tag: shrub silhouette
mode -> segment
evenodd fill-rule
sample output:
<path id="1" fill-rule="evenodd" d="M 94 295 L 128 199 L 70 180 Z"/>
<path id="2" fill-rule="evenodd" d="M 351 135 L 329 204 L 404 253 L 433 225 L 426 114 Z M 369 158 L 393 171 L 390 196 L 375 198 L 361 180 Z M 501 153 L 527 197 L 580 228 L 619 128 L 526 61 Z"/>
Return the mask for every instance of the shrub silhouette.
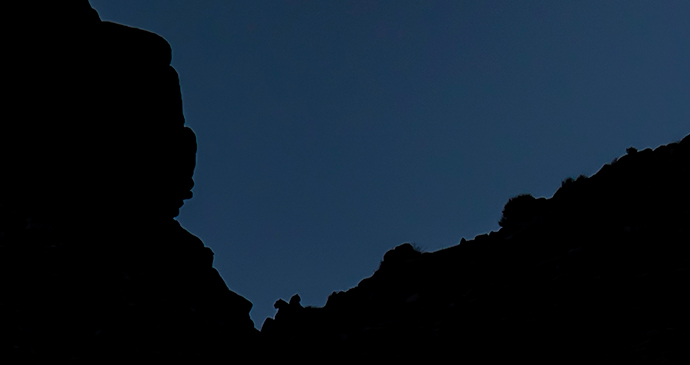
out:
<path id="1" fill-rule="evenodd" d="M 501 218 L 499 222 L 499 226 L 506 228 L 517 225 L 530 219 L 534 212 L 536 199 L 530 194 L 520 194 L 508 200 L 504 207 Z"/>
<path id="2" fill-rule="evenodd" d="M 562 181 L 561 186 L 562 187 L 563 187 L 567 186 L 576 181 L 574 178 L 570 177 L 569 177 Z"/>
<path id="3" fill-rule="evenodd" d="M 413 250 L 419 253 L 423 253 L 425 251 L 424 248 L 414 242 L 411 242 L 410 245 L 412 246 Z"/>

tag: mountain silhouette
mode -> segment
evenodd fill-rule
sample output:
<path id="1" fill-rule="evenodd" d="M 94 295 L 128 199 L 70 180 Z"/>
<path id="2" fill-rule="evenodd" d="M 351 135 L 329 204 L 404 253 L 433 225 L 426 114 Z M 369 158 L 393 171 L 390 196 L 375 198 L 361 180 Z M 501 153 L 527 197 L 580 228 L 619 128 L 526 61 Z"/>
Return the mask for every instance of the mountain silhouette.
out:
<path id="1" fill-rule="evenodd" d="M 501 229 L 435 252 L 421 252 L 408 243 L 387 252 L 375 273 L 348 291 L 333 293 L 322 308 L 300 306 L 298 294 L 289 301 L 276 301 L 277 314 L 263 323 L 262 335 L 287 356 L 316 361 L 322 359 L 388 361 L 454 361 L 470 363 L 497 363 L 525 361 L 542 364 L 582 363 L 613 364 L 690 364 L 687 348 L 690 270 L 690 188 L 690 135 L 679 142 L 640 151 L 630 147 L 626 155 L 602 167 L 593 177 L 567 178 L 551 198 L 535 198 L 527 193 L 508 200 L 500 223 Z"/>
<path id="2" fill-rule="evenodd" d="M 537 198 L 525 193 L 507 201 L 498 230 L 435 252 L 423 252 L 408 243 L 387 252 L 375 273 L 347 291 L 333 293 L 322 308 L 302 306 L 299 295 L 275 303 L 278 312 L 257 331 L 248 315 L 253 304 L 230 290 L 213 266 L 213 252 L 175 220 L 184 201 L 192 197 L 197 137 L 185 124 L 178 75 L 171 65 L 172 49 L 162 37 L 147 31 L 101 20 L 88 1 L 55 2 L 46 0 L 6 4 L 5 40 L 6 100 L 0 147 L 0 362 L 4 364 L 80 364 L 244 362 L 250 354 L 264 361 L 336 362 L 451 361 L 474 364 L 504 362 L 626 364 L 688 364 L 689 252 L 690 136 L 664 146 L 638 151 L 634 148 L 592 176 L 566 179 L 551 198 Z"/>

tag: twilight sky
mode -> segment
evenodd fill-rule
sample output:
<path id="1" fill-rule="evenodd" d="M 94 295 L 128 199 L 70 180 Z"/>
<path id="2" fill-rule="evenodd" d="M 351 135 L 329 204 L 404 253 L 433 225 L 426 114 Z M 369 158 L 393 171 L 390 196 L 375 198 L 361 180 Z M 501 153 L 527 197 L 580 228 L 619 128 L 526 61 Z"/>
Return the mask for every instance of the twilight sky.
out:
<path id="1" fill-rule="evenodd" d="M 196 132 L 199 146 L 193 198 L 184 205 L 178 220 L 215 252 L 215 265 L 231 289 L 253 302 L 252 318 L 257 329 L 274 313 L 273 302 L 299 293 L 304 305 L 323 306 L 330 292 L 349 289 L 374 272 L 386 251 L 404 242 L 412 242 L 431 252 L 497 229 L 502 207 L 509 198 L 521 193 L 550 197 L 564 178 L 591 174 L 632 146 L 642 149 L 679 140 L 690 132 L 690 1 L 533 1 L 225 0 L 89 0 L 103 19 L 150 30 L 166 38 L 173 46 L 173 65 L 180 75 L 186 123 Z"/>

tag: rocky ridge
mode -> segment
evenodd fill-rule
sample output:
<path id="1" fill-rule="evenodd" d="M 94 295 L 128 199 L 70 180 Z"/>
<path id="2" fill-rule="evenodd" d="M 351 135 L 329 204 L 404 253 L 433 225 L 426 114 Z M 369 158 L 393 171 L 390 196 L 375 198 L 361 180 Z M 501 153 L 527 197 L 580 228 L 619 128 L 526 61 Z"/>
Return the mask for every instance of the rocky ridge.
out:
<path id="1" fill-rule="evenodd" d="M 151 32 L 103 21 L 86 1 L 57 2 L 42 0 L 35 2 L 12 2 L 4 8 L 13 18 L 2 26 L 8 56 L 3 60 L 8 88 L 0 145 L 0 164 L 6 177 L 0 180 L 0 362 L 12 364 L 49 364 L 138 363 L 234 361 L 251 352 L 267 360 L 296 359 L 304 361 L 448 361 L 483 363 L 527 361 L 532 363 L 687 364 L 688 322 L 688 189 L 690 138 L 651 150 L 630 151 L 589 178 L 570 179 L 549 199 L 524 195 L 513 198 L 505 206 L 500 230 L 437 252 L 423 253 L 406 243 L 387 253 L 376 273 L 348 291 L 333 293 L 323 308 L 302 307 L 299 296 L 276 302 L 277 313 L 257 334 L 248 315 L 251 303 L 229 290 L 213 266 L 213 252 L 174 220 L 184 200 L 191 198 L 196 148 L 195 134 L 185 126 L 177 72 L 171 66 L 172 51 L 167 41 Z"/>
<path id="2" fill-rule="evenodd" d="M 342 360 L 419 361 L 455 359 L 470 364 L 526 361 L 530 363 L 665 364 L 690 364 L 687 348 L 689 343 L 690 273 L 690 135 L 680 142 L 641 151 L 629 148 L 626 155 L 602 167 L 594 176 L 566 180 L 551 198 L 535 198 L 530 195 L 519 195 L 506 203 L 499 231 L 478 236 L 442 251 L 420 253 L 407 243 L 387 252 L 377 272 L 348 291 L 333 293 L 323 308 L 301 307 L 298 294 L 288 302 L 279 299 L 275 319 L 268 318 L 261 329 L 263 337 L 289 355 L 306 361 L 337 357 Z"/>

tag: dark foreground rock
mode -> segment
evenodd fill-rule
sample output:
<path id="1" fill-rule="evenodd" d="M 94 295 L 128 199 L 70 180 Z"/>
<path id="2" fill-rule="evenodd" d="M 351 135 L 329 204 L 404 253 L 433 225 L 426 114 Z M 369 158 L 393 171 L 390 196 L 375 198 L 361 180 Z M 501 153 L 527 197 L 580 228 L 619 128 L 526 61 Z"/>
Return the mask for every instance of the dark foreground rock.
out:
<path id="1" fill-rule="evenodd" d="M 651 150 L 629 152 L 591 177 L 566 180 L 551 199 L 517 196 L 505 205 L 500 230 L 434 253 L 421 253 L 407 243 L 387 253 L 378 271 L 351 290 L 332 294 L 323 308 L 302 307 L 299 296 L 276 302 L 277 314 L 257 333 L 248 315 L 252 303 L 229 290 L 213 266 L 213 252 L 174 220 L 185 199 L 191 198 L 196 148 L 195 134 L 185 126 L 177 72 L 170 65 L 172 54 L 168 42 L 153 33 L 100 20 L 87 1 L 41 1 L 4 3 L 3 41 L 5 94 L 0 142 L 0 364 L 244 363 L 251 354 L 262 361 L 343 362 L 423 362 L 567 364 L 689 364 L 690 216 L 690 138 Z"/>
<path id="2" fill-rule="evenodd" d="M 284 357 L 305 360 L 333 359 L 353 361 L 452 361 L 460 363 L 615 364 L 690 364 L 690 324 L 688 310 L 690 303 L 690 135 L 680 142 L 638 152 L 634 149 L 590 178 L 567 179 L 551 199 L 518 196 L 507 203 L 501 223 L 502 229 L 436 252 L 418 253 L 408 243 L 388 252 L 376 273 L 346 292 L 333 293 L 323 308 L 312 308 L 280 301 L 275 319 L 266 319 L 261 333 Z"/>
<path id="3" fill-rule="evenodd" d="M 132 227 L 113 227 L 109 230 L 70 231 L 24 219 L 11 227 L 3 226 L 0 248 L 1 302 L 0 357 L 9 363 L 80 363 L 89 364 L 114 363 L 138 363 L 145 361 L 217 359 L 225 351 L 242 352 L 252 345 L 256 333 L 248 315 L 252 304 L 229 290 L 216 270 L 212 268 L 213 253 L 200 240 L 182 228 L 174 221 L 156 226 L 138 227 L 137 234 L 132 233 Z"/>
<path id="4" fill-rule="evenodd" d="M 229 290 L 213 266 L 213 252 L 174 220 L 185 199 L 190 199 L 197 141 L 191 129 L 185 127 L 178 76 L 170 64 L 172 55 L 170 45 L 161 37 L 148 31 L 102 21 L 87 1 L 40 1 L 3 3 L 3 60 L 5 95 L 0 135 L 0 356 L 0 364 L 59 364 L 190 363 L 222 357 L 228 359 L 250 352 L 258 334 L 249 317 L 251 303 Z"/>
<path id="5" fill-rule="evenodd" d="M 3 100 L 4 114 L 0 136 L 0 167 L 5 177 L 0 182 L 0 198 L 5 205 L 24 212 L 69 222 L 74 215 L 80 218 L 118 219 L 125 210 L 131 219 L 172 218 L 178 215 L 183 200 L 191 198 L 192 178 L 195 163 L 196 143 L 194 133 L 185 126 L 178 77 L 171 64 L 171 48 L 163 38 L 150 32 L 100 20 L 87 1 L 45 1 L 12 2 L 4 9 L 6 14 L 12 14 L 7 31 L 3 36 L 7 56 L 2 61 L 7 73 L 4 79 L 7 98 Z"/>

